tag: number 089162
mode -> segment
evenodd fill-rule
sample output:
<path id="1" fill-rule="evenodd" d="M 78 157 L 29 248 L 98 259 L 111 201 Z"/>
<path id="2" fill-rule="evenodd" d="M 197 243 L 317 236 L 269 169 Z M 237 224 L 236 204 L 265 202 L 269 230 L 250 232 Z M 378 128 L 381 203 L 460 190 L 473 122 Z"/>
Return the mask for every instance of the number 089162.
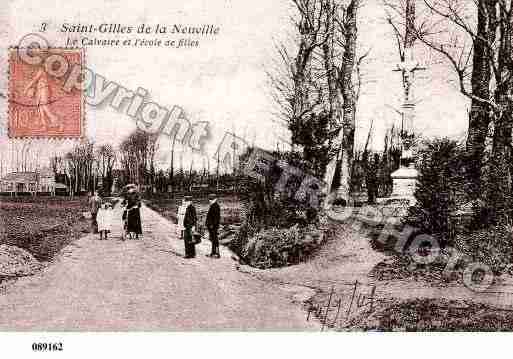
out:
<path id="1" fill-rule="evenodd" d="M 39 352 L 50 351 L 63 351 L 63 344 L 61 343 L 33 343 L 32 346 L 32 350 L 35 351 Z"/>

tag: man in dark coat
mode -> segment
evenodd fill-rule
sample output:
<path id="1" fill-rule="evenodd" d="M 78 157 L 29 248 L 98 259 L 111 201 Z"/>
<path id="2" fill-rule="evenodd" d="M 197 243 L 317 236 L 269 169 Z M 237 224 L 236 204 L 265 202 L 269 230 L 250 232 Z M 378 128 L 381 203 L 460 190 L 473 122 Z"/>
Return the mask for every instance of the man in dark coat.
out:
<path id="1" fill-rule="evenodd" d="M 209 232 L 209 236 L 212 246 L 210 257 L 220 258 L 219 246 L 218 233 L 220 222 L 220 207 L 217 201 L 217 196 L 213 194 L 209 195 L 210 202 L 210 206 L 207 214 L 206 221 L 206 226 Z"/>
<path id="2" fill-rule="evenodd" d="M 193 231 L 197 224 L 197 217 L 196 210 L 192 202 L 192 197 L 189 196 L 185 197 L 186 201 L 186 209 L 184 219 L 184 227 L 185 229 L 184 234 L 185 254 L 185 258 L 194 258 L 196 254 L 195 251 L 195 245 L 193 235 Z"/>
<path id="3" fill-rule="evenodd" d="M 90 209 L 92 224 L 92 230 L 94 234 L 98 233 L 98 228 L 97 217 L 98 211 L 101 206 L 101 199 L 98 195 L 98 191 L 94 191 L 91 196 L 89 200 Z"/>

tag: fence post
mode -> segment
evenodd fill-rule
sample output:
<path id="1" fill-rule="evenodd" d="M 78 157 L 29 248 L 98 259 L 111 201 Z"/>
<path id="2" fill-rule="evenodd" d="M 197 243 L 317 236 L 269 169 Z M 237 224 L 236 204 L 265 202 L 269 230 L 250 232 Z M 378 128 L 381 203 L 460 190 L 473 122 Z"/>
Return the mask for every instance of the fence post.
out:
<path id="1" fill-rule="evenodd" d="M 359 308 L 363 306 L 364 304 L 365 306 L 365 300 L 366 296 L 365 295 L 360 293 L 358 296 L 356 303 L 357 308 Z"/>
<path id="2" fill-rule="evenodd" d="M 373 309 L 374 305 L 374 299 L 376 288 L 376 286 L 374 285 L 371 291 L 370 298 L 370 306 L 369 313 L 371 313 Z"/>
<path id="3" fill-rule="evenodd" d="M 334 286 L 332 286 L 331 291 L 329 297 L 328 303 L 325 315 L 322 325 L 321 331 L 323 331 L 326 324 L 329 310 L 330 309 L 331 301 L 334 291 Z"/>
<path id="4" fill-rule="evenodd" d="M 358 280 L 356 280 L 354 284 L 354 286 L 351 298 L 350 305 L 349 305 L 346 317 L 346 320 L 350 318 L 349 317 L 351 309 L 355 296 L 357 288 L 358 282 Z"/>
<path id="5" fill-rule="evenodd" d="M 341 297 L 338 301 L 337 312 L 335 318 L 333 322 L 333 326 L 336 326 L 337 321 L 339 316 L 341 305 L 342 298 L 341 300 Z"/>
<path id="6" fill-rule="evenodd" d="M 312 311 L 313 304 L 311 302 L 310 305 L 308 309 L 307 320 L 308 321 L 309 321 L 310 315 Z"/>

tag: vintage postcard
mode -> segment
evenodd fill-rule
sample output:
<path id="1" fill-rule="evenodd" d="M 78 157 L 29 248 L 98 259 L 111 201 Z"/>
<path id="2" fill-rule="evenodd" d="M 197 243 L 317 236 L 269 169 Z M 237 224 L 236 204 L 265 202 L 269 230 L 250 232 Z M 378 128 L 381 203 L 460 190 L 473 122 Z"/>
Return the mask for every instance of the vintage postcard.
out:
<path id="1" fill-rule="evenodd" d="M 7 333 L 264 331 L 343 333 L 348 332 L 506 332 L 513 331 L 513 135 L 513 0 L 261 0 L 161 1 L 128 3 L 120 0 L 60 1 L 6 0 L 1 8 L 0 96 L 0 331 Z M 31 342 L 31 353 L 66 351 L 65 339 Z"/>

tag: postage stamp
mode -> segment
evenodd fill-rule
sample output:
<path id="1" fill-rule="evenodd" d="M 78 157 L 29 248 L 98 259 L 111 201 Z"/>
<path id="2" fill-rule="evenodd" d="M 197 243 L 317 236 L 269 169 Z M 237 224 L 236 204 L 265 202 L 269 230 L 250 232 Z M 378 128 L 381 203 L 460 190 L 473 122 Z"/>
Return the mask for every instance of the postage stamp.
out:
<path id="1" fill-rule="evenodd" d="M 8 115 L 9 131 L 9 138 L 77 138 L 82 136 L 84 119 L 84 91 L 76 89 L 66 92 L 63 88 L 63 80 L 66 76 L 59 77 L 51 76 L 45 63 L 33 65 L 23 60 L 18 49 L 11 47 L 9 55 L 9 110 Z M 84 66 L 84 54 L 83 49 L 48 49 L 45 54 L 40 54 L 42 58 L 50 53 L 59 55 L 66 60 L 69 65 L 75 65 Z M 34 54 L 41 50 L 33 50 Z"/>

